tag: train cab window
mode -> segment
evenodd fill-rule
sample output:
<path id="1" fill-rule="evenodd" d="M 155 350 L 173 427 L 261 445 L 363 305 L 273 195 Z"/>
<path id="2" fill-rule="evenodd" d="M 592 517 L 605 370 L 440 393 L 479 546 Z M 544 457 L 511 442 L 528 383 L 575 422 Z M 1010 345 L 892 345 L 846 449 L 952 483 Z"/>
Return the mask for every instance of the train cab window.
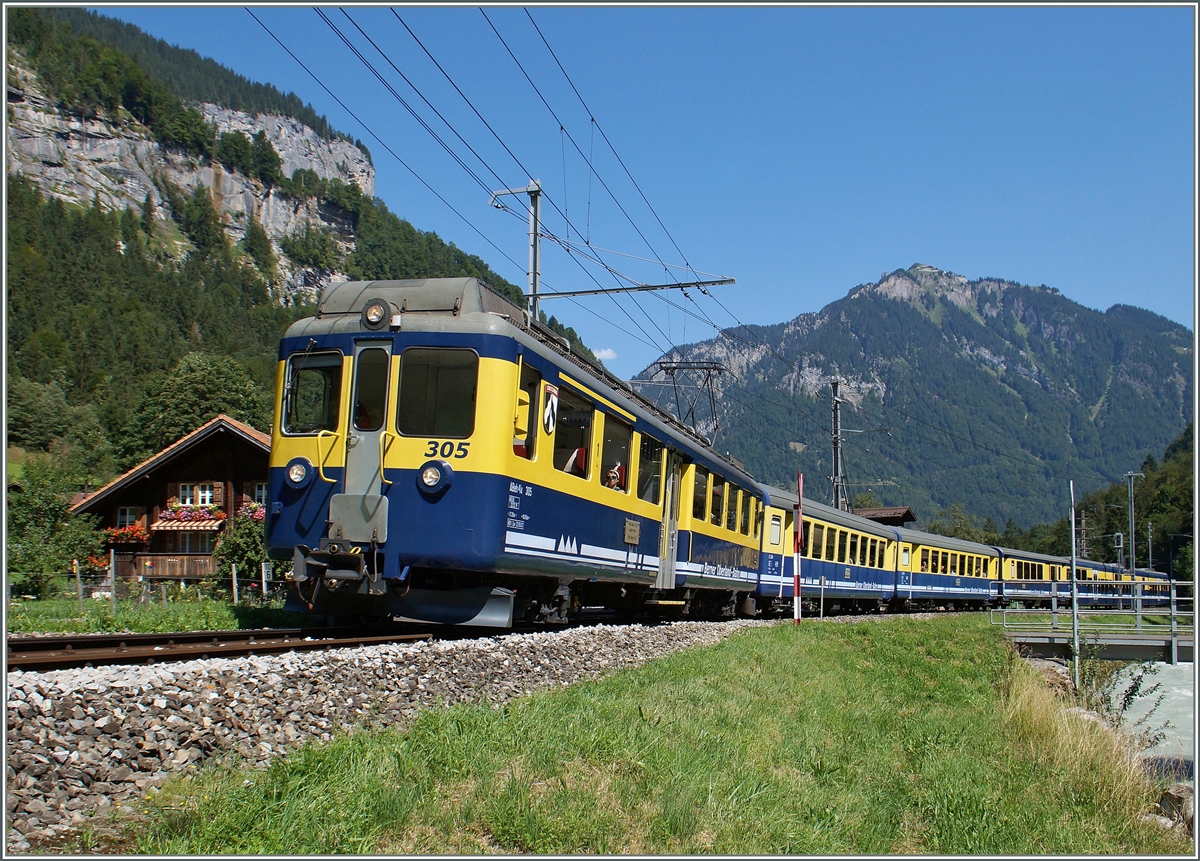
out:
<path id="1" fill-rule="evenodd" d="M 822 524 L 814 524 L 810 557 L 817 560 L 822 559 L 822 553 L 823 549 L 825 528 Z"/>
<path id="2" fill-rule="evenodd" d="M 728 530 L 733 531 L 737 530 L 738 513 L 740 501 L 739 495 L 740 489 L 732 483 L 727 484 L 728 503 L 726 509 L 726 520 L 725 525 Z"/>
<path id="3" fill-rule="evenodd" d="M 564 388 L 560 388 L 557 420 L 555 429 L 553 462 L 556 469 L 584 478 L 588 476 L 588 455 L 590 447 L 593 418 L 593 405 L 583 398 Z"/>
<path id="4" fill-rule="evenodd" d="M 831 527 L 826 530 L 825 559 L 831 561 L 835 560 L 835 554 L 837 530 Z"/>
<path id="5" fill-rule="evenodd" d="M 518 456 L 532 460 L 535 454 L 540 416 L 538 399 L 542 379 L 539 372 L 527 364 L 522 363 L 517 393 L 517 401 L 514 419 L 513 450 Z"/>
<path id="6" fill-rule="evenodd" d="M 776 546 L 780 544 L 782 540 L 782 518 L 778 515 L 772 515 L 771 519 L 769 535 L 769 544 Z"/>
<path id="7" fill-rule="evenodd" d="M 859 537 L 855 534 L 850 534 L 849 539 L 849 549 L 848 560 L 850 564 L 854 565 L 858 564 L 858 547 Z"/>
<path id="8" fill-rule="evenodd" d="M 409 348 L 402 355 L 397 422 L 398 431 L 403 435 L 457 438 L 469 437 L 474 429 L 478 365 L 478 356 L 474 351 L 465 349 L 439 349 Z"/>
<path id="9" fill-rule="evenodd" d="M 752 516 L 753 501 L 750 491 L 744 491 L 742 497 L 741 511 L 740 532 L 744 535 L 749 535 Z"/>
<path id="10" fill-rule="evenodd" d="M 353 425 L 356 430 L 369 431 L 378 431 L 383 425 L 387 394 L 388 375 L 390 358 L 387 350 L 379 348 L 368 348 L 360 351 L 355 360 L 355 379 Z"/>
<path id="11" fill-rule="evenodd" d="M 643 434 L 641 438 L 640 455 L 638 475 L 638 495 L 640 499 L 655 504 L 659 504 L 662 471 L 663 465 L 663 445 L 653 438 Z"/>
<path id="12" fill-rule="evenodd" d="M 334 431 L 338 428 L 341 397 L 343 358 L 339 352 L 294 354 L 288 361 L 284 399 L 282 431 L 289 434 L 314 434 L 323 430 Z"/>
<path id="13" fill-rule="evenodd" d="M 847 541 L 848 533 L 838 530 L 838 553 L 837 558 L 838 562 L 845 563 L 847 559 Z"/>
<path id="14" fill-rule="evenodd" d="M 715 525 L 721 525 L 724 506 L 725 488 L 725 479 L 721 476 L 713 475 L 712 480 L 712 487 L 710 517 L 710 522 Z"/>
<path id="15" fill-rule="evenodd" d="M 709 474 L 706 468 L 696 465 L 694 469 L 694 490 L 692 514 L 693 519 L 703 522 L 706 514 L 707 489 Z"/>
<path id="16" fill-rule="evenodd" d="M 930 573 L 930 552 L 928 548 L 921 548 L 921 564 L 920 569 L 922 573 Z"/>
<path id="17" fill-rule="evenodd" d="M 605 487 L 625 492 L 628 486 L 628 469 L 632 439 L 632 428 L 615 417 L 605 414 L 600 480 Z"/>

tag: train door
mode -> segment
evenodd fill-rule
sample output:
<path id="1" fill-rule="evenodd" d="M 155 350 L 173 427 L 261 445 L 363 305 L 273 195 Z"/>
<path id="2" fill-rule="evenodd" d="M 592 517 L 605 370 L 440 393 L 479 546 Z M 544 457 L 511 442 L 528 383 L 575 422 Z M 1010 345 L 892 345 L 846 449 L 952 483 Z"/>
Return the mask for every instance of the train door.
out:
<path id="1" fill-rule="evenodd" d="M 391 357 L 390 343 L 375 340 L 356 343 L 352 400 L 353 407 L 349 422 L 345 467 L 344 492 L 333 496 L 330 503 L 330 537 L 359 542 L 384 542 L 387 538 L 387 522 L 388 498 L 382 494 L 384 484 L 383 459 L 388 437 L 395 437 L 387 431 L 388 398 Z"/>
<path id="2" fill-rule="evenodd" d="M 660 563 L 655 589 L 675 589 L 676 565 L 678 542 L 678 521 L 683 460 L 677 452 L 667 449 L 666 455 L 663 520 L 660 543 Z"/>

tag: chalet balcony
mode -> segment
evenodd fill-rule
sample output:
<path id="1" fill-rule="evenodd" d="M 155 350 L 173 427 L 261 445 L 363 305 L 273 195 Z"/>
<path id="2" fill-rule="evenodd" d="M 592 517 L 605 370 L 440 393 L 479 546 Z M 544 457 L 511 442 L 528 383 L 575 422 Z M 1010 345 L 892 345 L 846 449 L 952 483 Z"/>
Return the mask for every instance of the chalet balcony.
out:
<path id="1" fill-rule="evenodd" d="M 217 563 L 214 557 L 208 554 L 168 553 L 119 553 L 115 554 L 115 571 L 117 580 L 156 579 L 169 579 L 189 581 L 195 581 L 216 576 Z"/>

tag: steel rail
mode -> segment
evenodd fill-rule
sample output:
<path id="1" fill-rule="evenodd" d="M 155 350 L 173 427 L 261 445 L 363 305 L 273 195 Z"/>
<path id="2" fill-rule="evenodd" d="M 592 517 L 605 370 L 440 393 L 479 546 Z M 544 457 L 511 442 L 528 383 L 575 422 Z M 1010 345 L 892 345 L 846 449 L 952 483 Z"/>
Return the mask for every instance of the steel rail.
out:
<path id="1" fill-rule="evenodd" d="M 6 668 L 38 671 L 93 666 L 171 662 L 218 657 L 232 657 L 298 651 L 354 647 L 440 638 L 444 639 L 479 635 L 462 630 L 454 631 L 438 626 L 416 631 L 410 626 L 387 633 L 367 635 L 332 628 L 181 632 L 162 634 L 100 634 L 7 638 Z"/>

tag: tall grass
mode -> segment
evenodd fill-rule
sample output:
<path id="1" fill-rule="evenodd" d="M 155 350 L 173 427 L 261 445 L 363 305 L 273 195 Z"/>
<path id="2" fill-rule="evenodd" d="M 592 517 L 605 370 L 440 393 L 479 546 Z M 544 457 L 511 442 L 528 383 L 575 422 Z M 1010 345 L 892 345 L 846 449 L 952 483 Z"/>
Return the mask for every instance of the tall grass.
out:
<path id="1" fill-rule="evenodd" d="M 618 854 L 1187 854 L 1186 842 L 1138 820 L 1156 796 L 1114 735 L 1068 714 L 983 618 L 959 618 L 846 625 L 827 622 L 748 629 L 719 644 L 673 655 L 640 668 L 495 707 L 467 705 L 425 711 L 408 727 L 350 734 L 325 745 L 309 745 L 260 773 L 220 767 L 174 783 L 146 804 L 149 821 L 131 832 L 125 850 L 159 854 L 316 854 L 575 853 Z"/>

